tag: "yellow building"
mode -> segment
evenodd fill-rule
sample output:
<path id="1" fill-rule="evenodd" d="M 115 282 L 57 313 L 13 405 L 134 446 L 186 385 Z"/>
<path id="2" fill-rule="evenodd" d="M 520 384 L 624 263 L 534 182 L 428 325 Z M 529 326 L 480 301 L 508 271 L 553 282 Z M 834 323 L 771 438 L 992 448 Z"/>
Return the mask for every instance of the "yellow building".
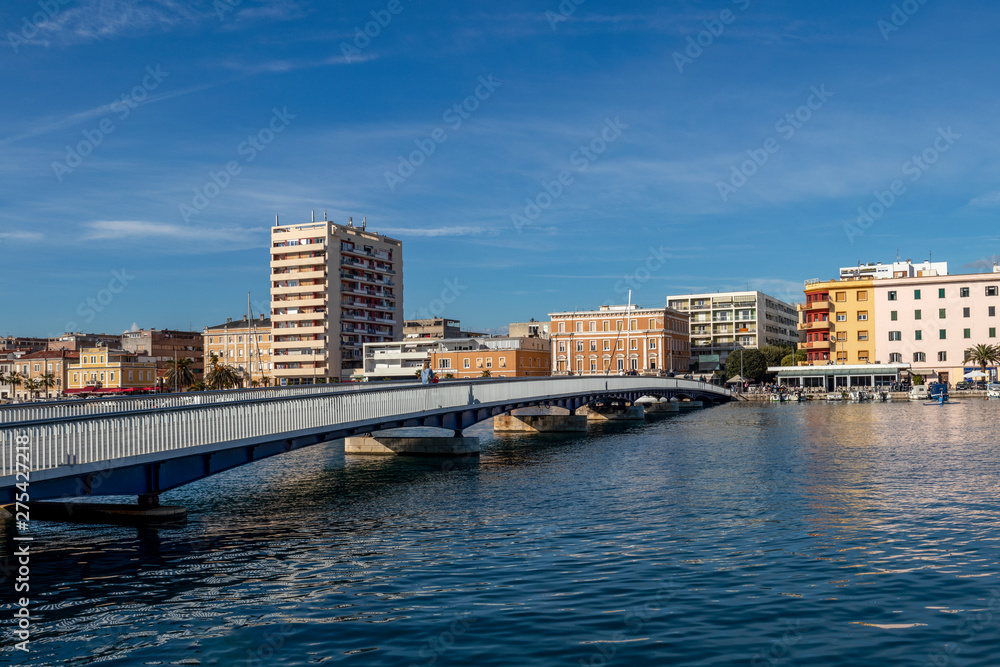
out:
<path id="1" fill-rule="evenodd" d="M 830 363 L 845 364 L 862 364 L 875 362 L 874 352 L 876 343 L 874 284 L 872 279 L 846 279 L 829 281 L 806 281 L 805 290 L 806 303 L 797 305 L 800 315 L 799 330 L 806 332 L 806 339 L 798 348 L 806 351 L 806 365 L 817 365 Z"/>
<path id="2" fill-rule="evenodd" d="M 13 370 L 22 376 L 22 384 L 14 389 L 13 397 L 20 399 L 60 396 L 67 386 L 67 374 L 69 365 L 77 360 L 77 353 L 65 350 L 52 350 L 35 352 L 21 357 L 13 361 Z M 40 383 L 48 375 L 53 383 L 49 388 L 43 386 L 33 391 L 29 391 L 24 385 L 27 380 L 34 380 Z"/>
<path id="3" fill-rule="evenodd" d="M 156 387 L 156 363 L 152 361 L 140 361 L 138 355 L 120 350 L 111 350 L 105 347 L 81 349 L 79 363 L 70 365 L 68 369 L 69 376 L 67 394 L 84 394 L 130 393 L 138 391 L 153 391 Z"/>
<path id="4" fill-rule="evenodd" d="M 262 316 L 252 321 L 245 319 L 234 321 L 230 319 L 225 323 L 205 328 L 203 332 L 204 366 L 209 370 L 211 355 L 215 354 L 219 359 L 219 363 L 231 366 L 246 373 L 249 382 L 256 382 L 260 385 L 267 386 L 272 385 L 272 336 L 271 319 Z"/>

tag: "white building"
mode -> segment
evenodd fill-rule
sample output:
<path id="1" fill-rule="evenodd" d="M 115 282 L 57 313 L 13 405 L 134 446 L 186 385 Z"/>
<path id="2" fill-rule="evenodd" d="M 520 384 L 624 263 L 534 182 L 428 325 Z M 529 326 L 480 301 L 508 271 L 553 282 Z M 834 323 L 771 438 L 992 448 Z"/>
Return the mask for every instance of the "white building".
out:
<path id="1" fill-rule="evenodd" d="M 880 262 L 863 264 L 852 267 L 840 267 L 840 279 L 859 278 L 874 278 L 872 279 L 942 276 L 948 275 L 948 267 L 947 262 L 932 263 L 928 260 L 917 264 L 912 263 L 911 259 L 884 264 Z"/>
<path id="2" fill-rule="evenodd" d="M 759 291 L 740 291 L 667 296 L 668 307 L 690 314 L 691 340 L 691 369 L 696 372 L 709 372 L 724 365 L 729 353 L 740 348 L 754 349 L 766 345 L 794 347 L 799 341 L 798 314 L 793 305 Z"/>
<path id="3" fill-rule="evenodd" d="M 430 363 L 431 351 L 437 348 L 442 339 L 436 338 L 408 338 L 400 342 L 364 343 L 364 360 L 363 375 L 366 380 L 376 381 L 388 378 L 392 380 L 414 379 L 418 371 L 423 368 L 424 363 Z"/>
<path id="4" fill-rule="evenodd" d="M 962 380 L 965 373 L 981 370 L 975 363 L 964 363 L 965 350 L 980 344 L 995 345 L 999 343 L 1000 317 L 997 312 L 1000 302 L 1000 266 L 994 266 L 991 273 L 964 274 L 887 279 L 874 281 L 875 314 L 874 329 L 876 333 L 875 356 L 880 362 L 910 364 L 913 373 L 931 379 L 954 383 Z M 987 370 L 996 373 L 996 367 Z"/>
<path id="5" fill-rule="evenodd" d="M 305 224 L 276 226 L 271 229 L 271 248 L 272 374 L 278 384 L 308 384 L 349 379 L 362 372 L 364 344 L 402 339 L 403 287 L 403 261 L 400 241 L 366 230 L 365 224 L 355 228 L 350 220 L 347 226 L 324 221 Z"/>

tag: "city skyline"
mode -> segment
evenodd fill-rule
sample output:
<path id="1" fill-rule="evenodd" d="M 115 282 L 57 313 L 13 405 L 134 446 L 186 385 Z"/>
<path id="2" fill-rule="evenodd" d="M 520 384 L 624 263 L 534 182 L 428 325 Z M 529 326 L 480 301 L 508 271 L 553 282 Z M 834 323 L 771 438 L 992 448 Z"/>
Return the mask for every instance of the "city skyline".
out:
<path id="1" fill-rule="evenodd" d="M 339 223 L 367 218 L 368 229 L 400 239 L 408 248 L 404 318 L 444 315 L 478 331 L 559 312 L 625 303 L 631 282 L 634 304 L 662 306 L 668 294 L 757 290 L 790 302 L 802 302 L 803 279 L 834 279 L 840 266 L 896 259 L 948 261 L 952 273 L 987 272 L 1000 251 L 994 218 L 1000 207 L 1000 170 L 995 163 L 997 92 L 983 83 L 998 57 L 992 41 L 1000 10 L 982 1 L 954 7 L 924 2 L 847 2 L 830 9 L 744 0 L 683 3 L 653 10 L 638 2 L 599 4 L 582 0 L 509 3 L 502 8 L 433 9 L 402 0 L 345 3 L 213 1 L 123 2 L 13 2 L 1 9 L 0 77 L 11 94 L 0 114 L 5 197 L 0 198 L 0 246 L 12 278 L 0 286 L 7 312 L 0 335 L 53 336 L 74 330 L 116 332 L 138 326 L 196 330 L 242 314 L 248 290 L 257 304 L 268 304 L 268 240 L 275 216 L 289 226 L 325 216 Z"/>

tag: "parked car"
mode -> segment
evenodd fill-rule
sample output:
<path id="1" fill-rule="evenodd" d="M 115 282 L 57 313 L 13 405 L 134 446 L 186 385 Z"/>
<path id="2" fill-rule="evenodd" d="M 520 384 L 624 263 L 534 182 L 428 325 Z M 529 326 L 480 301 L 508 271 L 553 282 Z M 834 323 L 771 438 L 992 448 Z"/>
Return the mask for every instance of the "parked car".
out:
<path id="1" fill-rule="evenodd" d="M 955 388 L 957 390 L 967 390 L 971 388 L 970 383 L 966 381 L 961 381 L 956 383 Z"/>

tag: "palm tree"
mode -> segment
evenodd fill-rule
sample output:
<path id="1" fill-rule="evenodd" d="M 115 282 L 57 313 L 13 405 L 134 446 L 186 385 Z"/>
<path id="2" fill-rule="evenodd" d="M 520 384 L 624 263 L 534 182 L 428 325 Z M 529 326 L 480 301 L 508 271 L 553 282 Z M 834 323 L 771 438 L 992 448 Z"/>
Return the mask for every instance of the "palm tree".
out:
<path id="1" fill-rule="evenodd" d="M 971 362 L 980 366 L 980 371 L 986 374 L 987 365 L 1000 363 L 1000 346 L 984 344 L 978 344 L 965 350 L 965 355 L 963 363 L 967 363 Z"/>
<path id="2" fill-rule="evenodd" d="M 192 366 L 194 362 L 191 358 L 182 358 L 175 361 L 169 361 L 167 370 L 164 376 L 164 384 L 168 387 L 177 387 L 182 391 L 186 388 L 191 386 L 196 380 Z"/>
<path id="3" fill-rule="evenodd" d="M 206 375 L 205 384 L 210 388 L 215 390 L 226 389 L 241 386 L 243 378 L 241 372 L 232 366 L 224 364 L 218 364 L 216 357 L 212 362 L 212 367 Z"/>
<path id="4" fill-rule="evenodd" d="M 12 371 L 6 375 L 5 383 L 10 384 L 13 388 L 13 393 L 16 397 L 17 388 L 23 385 L 24 381 L 27 378 L 16 372 Z"/>
<path id="5" fill-rule="evenodd" d="M 41 387 L 45 390 L 46 394 L 46 398 L 49 398 L 49 391 L 52 387 L 56 386 L 56 381 L 54 375 L 51 373 L 45 373 L 40 377 L 38 381 Z"/>
<path id="6" fill-rule="evenodd" d="M 488 369 L 486 369 L 482 371 L 481 377 L 486 378 L 492 377 L 491 376 L 491 371 Z"/>
<path id="7" fill-rule="evenodd" d="M 31 398 L 38 398 L 37 393 L 41 389 L 41 385 L 39 381 L 32 379 L 28 379 L 22 383 L 24 387 L 28 392 Z"/>

